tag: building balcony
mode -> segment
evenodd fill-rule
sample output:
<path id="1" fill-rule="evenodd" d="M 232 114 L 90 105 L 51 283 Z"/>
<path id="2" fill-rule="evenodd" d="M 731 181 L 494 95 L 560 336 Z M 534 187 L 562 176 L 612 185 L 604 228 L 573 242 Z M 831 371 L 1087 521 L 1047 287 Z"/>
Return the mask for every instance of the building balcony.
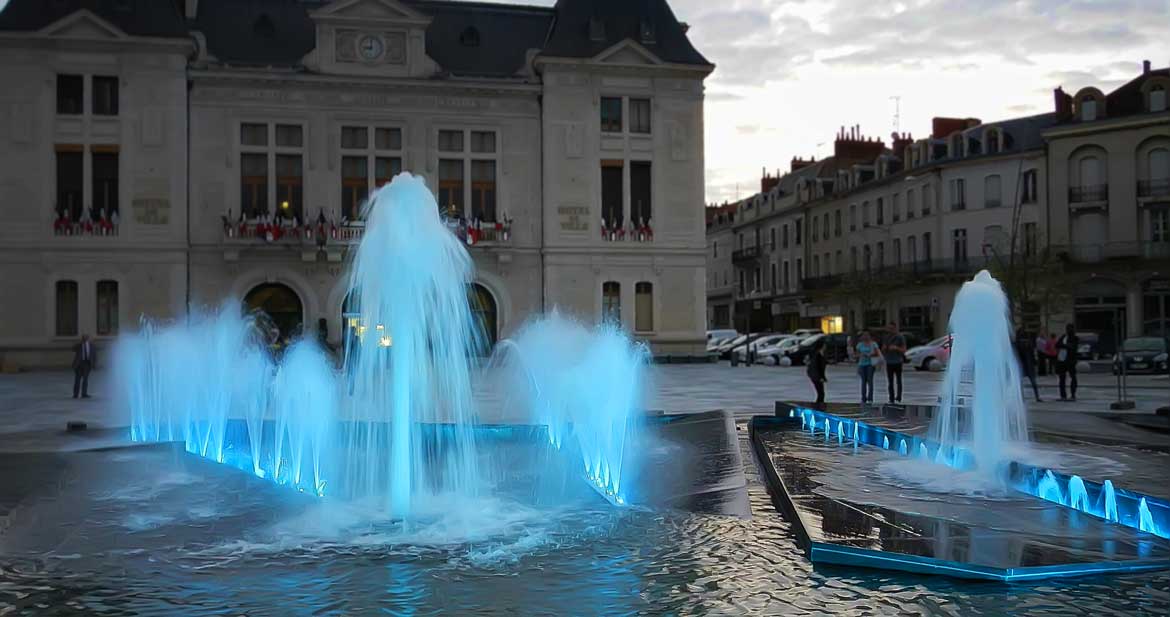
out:
<path id="1" fill-rule="evenodd" d="M 115 237 L 119 234 L 119 219 L 116 213 L 109 217 L 92 215 L 76 219 L 65 216 L 58 216 L 52 223 L 53 236 Z"/>
<path id="2" fill-rule="evenodd" d="M 1170 197 L 1170 179 L 1159 179 L 1155 180 L 1139 180 L 1137 183 L 1137 194 L 1139 198 L 1162 197 Z"/>
<path id="3" fill-rule="evenodd" d="M 1054 247 L 1057 252 L 1064 255 L 1067 260 L 1075 263 L 1090 264 L 1099 263 L 1115 260 L 1130 260 L 1139 259 L 1162 260 L 1170 259 L 1170 242 L 1134 241 L 1119 241 L 1113 242 L 1086 244 L 1076 244 L 1058 247 Z"/>
<path id="4" fill-rule="evenodd" d="M 752 262 L 758 260 L 761 254 L 760 247 L 758 246 L 752 246 L 743 248 L 733 251 L 732 256 L 732 260 L 733 264 Z"/>
<path id="5" fill-rule="evenodd" d="M 364 236 L 365 225 L 361 222 L 338 224 L 306 224 L 298 226 L 269 225 L 258 223 L 225 224 L 223 228 L 223 240 L 226 245 L 249 246 L 261 246 L 265 245 L 295 247 L 305 250 L 325 250 L 333 248 L 343 248 L 359 244 Z M 469 247 L 511 246 L 511 222 L 501 223 L 482 223 L 467 224 L 460 220 L 452 219 L 446 223 L 452 233 Z"/>
<path id="6" fill-rule="evenodd" d="M 1098 185 L 1087 185 L 1069 188 L 1069 202 L 1072 204 L 1083 204 L 1099 202 L 1106 202 L 1108 199 L 1108 184 L 1100 184 Z"/>
<path id="7" fill-rule="evenodd" d="M 607 224 L 603 221 L 602 227 L 600 229 L 602 241 L 611 242 L 623 242 L 644 243 L 653 242 L 654 238 L 654 233 L 652 228 L 649 224 L 624 226 Z"/>

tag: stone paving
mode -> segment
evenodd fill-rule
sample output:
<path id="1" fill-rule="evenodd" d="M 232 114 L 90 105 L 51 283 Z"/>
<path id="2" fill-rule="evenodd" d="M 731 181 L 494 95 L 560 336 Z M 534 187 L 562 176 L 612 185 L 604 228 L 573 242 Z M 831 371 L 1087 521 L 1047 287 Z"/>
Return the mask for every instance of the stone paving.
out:
<path id="1" fill-rule="evenodd" d="M 675 413 L 725 409 L 738 413 L 769 413 L 775 400 L 812 400 L 814 394 L 802 367 L 750 366 L 731 367 L 726 361 L 714 364 L 657 365 L 653 367 L 649 408 Z M 92 428 L 126 427 L 128 418 L 114 405 L 107 371 L 96 371 L 91 379 L 91 399 L 71 399 L 72 373 L 47 371 L 16 374 L 0 374 L 0 434 L 11 438 L 0 442 L 2 451 L 17 433 L 62 432 L 67 421 L 84 421 Z M 1034 430 L 1115 442 L 1170 446 L 1170 439 L 1163 433 L 1141 430 L 1102 417 L 1116 397 L 1115 379 L 1109 374 L 1083 374 L 1077 403 L 1057 401 L 1056 377 L 1040 377 L 1042 403 L 1028 403 Z M 1150 414 L 1161 405 L 1170 404 L 1170 380 L 1165 376 L 1136 376 L 1130 378 L 1129 398 L 1137 403 L 1136 413 Z M 908 370 L 904 377 L 904 403 L 935 403 L 943 374 Z M 837 402 L 856 402 L 859 398 L 859 383 L 854 365 L 829 366 L 827 400 Z M 479 397 L 484 408 L 502 407 L 498 393 L 480 392 Z M 879 403 L 886 398 L 885 374 L 878 373 L 874 396 Z M 520 421 L 514 413 L 501 409 L 486 412 L 498 421 Z"/>

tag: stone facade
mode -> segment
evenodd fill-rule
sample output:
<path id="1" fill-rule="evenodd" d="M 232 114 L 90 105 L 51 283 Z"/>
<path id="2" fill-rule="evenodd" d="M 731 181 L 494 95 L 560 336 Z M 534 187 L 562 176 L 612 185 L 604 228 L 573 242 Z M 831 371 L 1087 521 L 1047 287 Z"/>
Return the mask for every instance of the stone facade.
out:
<path id="1" fill-rule="evenodd" d="M 134 17 L 69 1 L 46 7 L 15 0 L 0 22 L 0 60 L 11 87 L 0 93 L 0 207 L 9 222 L 0 232 L 0 269 L 9 295 L 0 304 L 0 356 L 8 367 L 62 365 L 82 332 L 107 340 L 146 317 L 168 320 L 224 302 L 245 300 L 263 286 L 289 291 L 305 333 L 324 331 L 329 344 L 338 345 L 345 334 L 346 257 L 363 230 L 354 205 L 398 169 L 424 177 L 446 213 L 462 221 L 492 339 L 507 337 L 529 317 L 555 307 L 592 322 L 608 312 L 658 353 L 700 354 L 704 340 L 703 139 L 703 79 L 714 68 L 692 49 L 663 2 L 647 3 L 649 30 L 630 37 L 619 16 L 603 18 L 600 32 L 572 25 L 583 11 L 574 1 L 547 8 L 360 0 L 294 3 L 262 0 L 225 22 L 218 2 L 161 3 L 150 11 L 174 10 L 178 31 L 144 32 Z M 602 169 L 621 165 L 621 225 L 604 221 Z M 79 75 L 83 107 L 61 111 L 57 102 Z M 284 214 L 289 221 L 276 236 L 254 233 L 257 223 Z M 81 160 L 79 188 L 63 187 L 57 172 Z M 90 212 L 113 185 L 118 215 Z M 114 111 L 90 109 L 110 89 L 108 77 L 117 78 Z M 602 108 L 621 100 L 619 126 L 602 126 Z M 60 203 L 62 195 L 77 202 L 78 213 Z"/>

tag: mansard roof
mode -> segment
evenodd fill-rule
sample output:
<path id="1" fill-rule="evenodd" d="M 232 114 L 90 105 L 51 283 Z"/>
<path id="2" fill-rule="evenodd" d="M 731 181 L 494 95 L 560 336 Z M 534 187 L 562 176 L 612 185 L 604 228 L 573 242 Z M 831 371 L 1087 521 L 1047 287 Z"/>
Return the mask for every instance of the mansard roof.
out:
<path id="1" fill-rule="evenodd" d="M 592 58 L 626 39 L 638 42 L 662 61 L 670 63 L 707 66 L 712 64 L 694 48 L 687 37 L 683 25 L 678 21 L 665 0 L 557 0 L 555 7 L 556 19 L 542 54 L 549 57 Z M 644 28 L 651 35 L 645 37 Z"/>
<path id="2" fill-rule="evenodd" d="M 426 53 L 448 72 L 458 75 L 497 76 L 511 76 L 525 69 L 529 50 L 543 47 L 555 14 L 550 8 L 475 2 L 425 1 L 413 0 L 402 3 L 433 17 L 426 33 Z"/>
<path id="3" fill-rule="evenodd" d="M 170 0 L 10 0 L 0 14 L 0 31 L 38 31 L 81 10 L 87 10 L 128 35 L 150 37 L 171 37 L 188 38 L 188 32 L 178 3 Z"/>

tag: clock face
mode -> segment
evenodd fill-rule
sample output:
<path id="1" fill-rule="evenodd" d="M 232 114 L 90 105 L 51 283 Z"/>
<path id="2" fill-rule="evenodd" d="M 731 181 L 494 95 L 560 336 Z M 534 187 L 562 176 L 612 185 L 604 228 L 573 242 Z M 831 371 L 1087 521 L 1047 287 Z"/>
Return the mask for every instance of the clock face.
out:
<path id="1" fill-rule="evenodd" d="M 381 38 L 373 35 L 367 35 L 360 38 L 358 42 L 358 51 L 362 58 L 368 60 L 373 60 L 379 58 L 383 52 L 383 42 Z"/>

